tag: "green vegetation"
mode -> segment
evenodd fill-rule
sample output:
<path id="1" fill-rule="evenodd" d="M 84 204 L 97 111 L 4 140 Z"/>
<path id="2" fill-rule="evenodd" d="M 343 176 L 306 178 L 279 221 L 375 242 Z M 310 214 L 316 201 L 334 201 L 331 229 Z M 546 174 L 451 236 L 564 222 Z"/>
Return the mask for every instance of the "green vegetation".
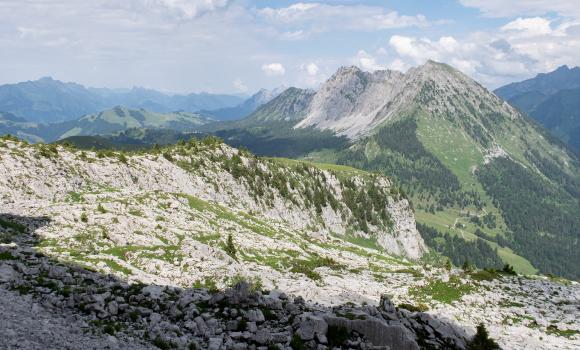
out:
<path id="1" fill-rule="evenodd" d="M 458 236 L 452 236 L 446 233 L 444 234 L 435 229 L 418 223 L 417 228 L 428 246 L 434 249 L 438 252 L 450 258 L 454 265 L 460 266 L 467 261 L 480 268 L 498 268 L 503 265 L 502 261 L 498 255 L 497 249 L 493 249 L 490 245 L 480 238 L 470 241 L 468 241 Z"/>
<path id="2" fill-rule="evenodd" d="M 439 280 L 432 280 L 427 285 L 420 287 L 415 287 L 410 290 L 410 293 L 419 300 L 429 297 L 433 300 L 448 304 L 458 300 L 464 295 L 471 293 L 474 289 L 474 287 L 468 284 L 461 282 L 460 278 L 456 276 L 451 276 L 448 282 L 446 282 Z"/>
<path id="3" fill-rule="evenodd" d="M 567 277 L 576 279 L 580 278 L 580 272 L 577 268 L 580 264 L 580 256 L 578 252 L 578 242 L 580 222 L 580 205 L 579 201 L 549 182 L 532 174 L 530 170 L 508 159 L 496 159 L 478 172 L 478 177 L 497 206 L 502 210 L 507 224 L 513 233 L 509 242 L 510 247 L 535 263 L 538 268 L 546 273 L 552 273 Z"/>
<path id="4" fill-rule="evenodd" d="M 228 255 L 235 259 L 237 259 L 236 254 L 236 248 L 234 244 L 233 239 L 231 234 L 228 234 L 226 245 L 225 244 L 224 250 Z"/>
<path id="5" fill-rule="evenodd" d="M 413 312 L 425 312 L 429 310 L 429 306 L 427 304 L 423 303 L 419 303 L 416 305 L 414 305 L 406 303 L 401 303 L 403 304 L 400 304 L 396 307 L 403 309 Z"/>

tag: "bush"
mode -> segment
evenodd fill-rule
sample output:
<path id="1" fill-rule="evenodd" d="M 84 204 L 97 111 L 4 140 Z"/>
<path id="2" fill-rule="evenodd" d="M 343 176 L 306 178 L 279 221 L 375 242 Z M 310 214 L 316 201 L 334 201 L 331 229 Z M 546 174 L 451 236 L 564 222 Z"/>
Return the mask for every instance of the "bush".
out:
<path id="1" fill-rule="evenodd" d="M 341 347 L 345 344 L 348 339 L 349 336 L 348 331 L 345 327 L 334 326 L 330 326 L 328 327 L 327 336 L 328 342 L 331 347 Z"/>
<path id="2" fill-rule="evenodd" d="M 127 157 L 122 153 L 119 153 L 117 157 L 118 160 L 122 163 L 126 164 L 128 160 L 127 161 Z"/>
<path id="3" fill-rule="evenodd" d="M 514 269 L 513 266 L 509 265 L 510 264 L 505 264 L 502 270 L 502 272 L 503 272 L 509 275 L 517 275 L 517 274 Z"/>
<path id="4" fill-rule="evenodd" d="M 414 305 L 406 303 L 403 303 L 398 305 L 398 308 L 400 308 L 413 312 L 425 312 L 429 310 L 429 306 L 424 303 L 420 303 L 416 305 Z"/>
<path id="5" fill-rule="evenodd" d="M 232 235 L 230 234 L 229 233 L 226 244 L 224 249 L 227 254 L 233 258 L 236 259 L 236 252 L 237 252 L 234 244 Z"/>

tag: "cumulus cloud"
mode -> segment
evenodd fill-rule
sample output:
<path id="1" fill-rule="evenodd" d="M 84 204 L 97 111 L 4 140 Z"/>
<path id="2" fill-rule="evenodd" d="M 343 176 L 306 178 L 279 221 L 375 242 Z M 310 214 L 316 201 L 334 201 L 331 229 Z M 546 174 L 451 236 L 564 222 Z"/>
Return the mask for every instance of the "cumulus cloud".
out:
<path id="1" fill-rule="evenodd" d="M 534 17 L 532 18 L 519 18 L 501 27 L 501 30 L 505 32 L 516 32 L 521 35 L 526 36 L 533 36 L 550 34 L 552 31 L 551 25 L 551 21 L 547 19 L 539 17 Z"/>
<path id="2" fill-rule="evenodd" d="M 134 3 L 132 4 L 140 7 L 154 10 L 159 9 L 164 9 L 176 16 L 183 19 L 193 19 L 206 13 L 218 10 L 227 6 L 230 0 L 129 0 Z"/>
<path id="3" fill-rule="evenodd" d="M 286 71 L 284 66 L 280 63 L 272 63 L 268 64 L 265 64 L 261 67 L 263 72 L 268 76 L 280 76 L 284 75 Z"/>
<path id="4" fill-rule="evenodd" d="M 372 55 L 368 53 L 364 50 L 359 50 L 357 54 L 353 59 L 353 63 L 358 66 L 363 70 L 372 71 L 384 69 L 386 67 L 378 63 L 376 58 Z"/>
<path id="5" fill-rule="evenodd" d="M 577 54 L 580 50 L 580 33 L 576 31 L 574 22 L 561 22 L 557 25 L 551 20 L 540 17 L 515 19 L 494 31 L 473 33 L 461 38 L 450 36 L 443 36 L 438 39 L 399 35 L 393 35 L 389 40 L 388 45 L 391 62 L 386 66 L 404 71 L 412 65 L 422 64 L 429 59 L 448 63 L 487 85 L 494 87 L 512 81 L 529 77 L 539 72 L 550 71 L 563 64 L 580 64 L 580 59 Z"/>
<path id="6" fill-rule="evenodd" d="M 542 15 L 550 13 L 558 13 L 560 16 L 580 18 L 580 7 L 577 0 L 519 0 L 515 1 L 497 0 L 459 0 L 465 6 L 479 9 L 484 15 L 492 17 L 502 17 L 525 16 Z"/>
<path id="7" fill-rule="evenodd" d="M 317 75 L 317 74 L 319 71 L 319 67 L 314 63 L 310 63 L 305 65 L 304 66 L 303 64 L 302 69 L 306 71 L 308 75 L 313 76 Z"/>
<path id="8" fill-rule="evenodd" d="M 332 5 L 320 3 L 296 3 L 287 7 L 279 8 L 266 7 L 258 11 L 258 15 L 268 21 L 273 25 L 295 26 L 300 27 L 302 32 L 312 33 L 343 29 L 369 31 L 398 28 L 415 27 L 424 27 L 430 25 L 426 17 L 420 14 L 414 15 L 401 15 L 395 11 L 386 11 L 383 7 L 359 5 Z"/>

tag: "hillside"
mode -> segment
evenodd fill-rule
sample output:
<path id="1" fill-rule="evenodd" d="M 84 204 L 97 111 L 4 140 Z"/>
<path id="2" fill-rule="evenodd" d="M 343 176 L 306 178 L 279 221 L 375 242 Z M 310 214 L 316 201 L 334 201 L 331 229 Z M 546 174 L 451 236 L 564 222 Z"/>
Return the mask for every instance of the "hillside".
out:
<path id="1" fill-rule="evenodd" d="M 294 120 L 294 130 L 318 130 L 349 138 L 351 142 L 339 147 L 321 147 L 298 157 L 348 165 L 393 176 L 409 194 L 415 206 L 418 222 L 437 230 L 431 245 L 452 258 L 455 264 L 460 265 L 466 260 L 484 262 L 502 261 L 514 265 L 519 271 L 531 273 L 537 270 L 576 278 L 580 278 L 580 258 L 577 253 L 580 222 L 576 213 L 580 212 L 580 163 L 576 155 L 551 138 L 548 133 L 481 85 L 449 66 L 431 61 L 404 74 L 390 71 L 364 72 L 355 67 L 342 68 L 313 94 L 294 90 L 290 96 L 305 94 L 310 97 L 300 103 L 282 94 L 238 124 L 246 123 L 248 129 L 260 128 L 261 121 Z M 276 106 L 281 106 L 294 112 L 286 115 Z"/>
<path id="2" fill-rule="evenodd" d="M 250 306 L 238 306 L 248 323 L 255 322 L 259 327 L 249 331 L 246 342 L 289 344 L 293 337 L 274 336 L 280 332 L 299 332 L 300 324 L 285 324 L 287 307 L 276 307 L 277 295 L 301 296 L 297 302 L 305 317 L 313 312 L 330 325 L 366 319 L 354 327 L 375 345 L 396 344 L 392 341 L 427 342 L 434 348 L 464 348 L 467 335 L 482 321 L 502 346 L 516 349 L 543 346 L 571 348 L 578 345 L 577 310 L 570 307 L 578 298 L 578 284 L 480 271 L 470 272 L 419 264 L 415 259 L 426 254 L 424 243 L 416 229 L 413 213 L 406 199 L 388 178 L 347 167 L 282 159 L 260 159 L 210 138 L 145 153 L 89 152 L 52 145 L 28 145 L 5 138 L 0 145 L 0 233 L 5 246 L 0 246 L 0 290 L 8 290 L 11 310 L 26 302 L 14 290 L 40 299 L 38 313 L 51 305 L 52 317 L 69 312 L 98 316 L 99 322 L 91 322 L 93 332 L 115 334 L 121 342 L 128 336 L 160 346 L 156 336 L 183 349 L 192 341 L 205 348 L 212 337 L 203 337 L 203 331 L 190 325 L 194 317 L 185 307 L 191 301 L 208 312 L 205 329 L 214 332 L 223 322 L 224 341 L 237 338 L 236 327 L 229 329 L 223 307 L 238 305 L 243 288 L 220 294 L 213 291 L 245 278 L 259 289 L 277 290 L 257 297 L 261 318 L 248 315 Z M 377 304 L 382 294 L 390 294 L 397 308 L 382 300 L 380 308 L 356 306 L 348 302 Z M 382 337 L 371 336 L 370 329 L 395 325 L 404 337 L 392 335 L 395 329 L 381 331 Z M 79 269 L 78 265 L 103 274 L 113 274 L 119 282 Z M 172 308 L 169 301 L 188 298 L 180 309 Z M 558 295 L 553 298 L 537 299 L 538 293 Z M 78 288 L 90 279 L 96 288 Z M 55 290 L 54 298 L 35 291 Z M 67 266 L 71 266 L 73 278 L 67 278 Z M 34 232 L 35 239 L 25 236 L 28 229 Z M 220 306 L 214 311 L 202 302 Z M 188 335 L 182 340 L 175 329 Z M 155 316 L 147 311 L 158 306 Z M 99 297 L 106 292 L 117 297 Z M 535 310 L 550 310 L 549 316 Z M 119 304 L 120 296 L 128 305 Z M 145 329 L 152 337 L 143 337 Z"/>
<path id="3" fill-rule="evenodd" d="M 208 115 L 213 119 L 225 121 L 241 119 L 249 115 L 261 106 L 267 103 L 287 89 L 284 87 L 274 89 L 270 90 L 262 89 L 257 92 L 246 100 L 236 106 L 204 111 L 201 111 L 201 114 Z"/>
<path id="4" fill-rule="evenodd" d="M 511 104 L 524 112 L 548 129 L 551 133 L 576 150 L 580 150 L 580 114 L 579 110 L 580 92 L 580 66 L 570 69 L 565 65 L 552 72 L 538 75 L 534 78 L 519 82 L 509 84 L 496 90 L 495 93 L 505 99 Z"/>
<path id="5" fill-rule="evenodd" d="M 190 132 L 207 123 L 211 120 L 194 113 L 184 112 L 162 113 L 151 112 L 143 109 L 137 110 L 119 106 L 95 114 L 87 115 L 75 120 L 50 124 L 42 124 L 27 122 L 22 119 L 16 122 L 8 120 L 4 121 L 0 118 L 0 132 L 4 134 L 12 134 L 29 140 L 33 142 L 41 141 L 46 142 L 51 142 L 74 136 L 105 135 L 118 133 L 130 129 L 145 128 L 178 130 L 182 132 Z"/>
<path id="6" fill-rule="evenodd" d="M 45 123 L 53 123 L 76 119 L 84 115 L 95 113 L 121 105 L 136 109 L 144 108 L 155 112 L 164 113 L 175 111 L 183 111 L 194 112 L 202 110 L 210 110 L 238 105 L 243 99 L 236 96 L 211 94 L 207 93 L 180 95 L 170 95 L 153 90 L 140 88 L 124 89 L 88 88 L 76 83 L 65 83 L 48 77 L 34 81 L 30 81 L 13 84 L 0 85 L 0 111 L 9 112 L 32 122 Z"/>

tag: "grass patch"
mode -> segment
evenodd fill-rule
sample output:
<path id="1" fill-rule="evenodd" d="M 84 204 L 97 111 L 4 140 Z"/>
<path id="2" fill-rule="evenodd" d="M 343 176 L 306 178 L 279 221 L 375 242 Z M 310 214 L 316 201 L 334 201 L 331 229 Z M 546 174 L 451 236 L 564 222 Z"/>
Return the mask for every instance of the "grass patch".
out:
<path id="1" fill-rule="evenodd" d="M 420 287 L 416 287 L 410 290 L 410 294 L 420 299 L 423 299 L 427 297 L 445 304 L 450 304 L 455 301 L 459 300 L 462 296 L 473 292 L 475 288 L 468 284 L 462 283 L 458 277 L 454 276 L 447 282 L 439 280 L 433 280 L 425 286 Z"/>

